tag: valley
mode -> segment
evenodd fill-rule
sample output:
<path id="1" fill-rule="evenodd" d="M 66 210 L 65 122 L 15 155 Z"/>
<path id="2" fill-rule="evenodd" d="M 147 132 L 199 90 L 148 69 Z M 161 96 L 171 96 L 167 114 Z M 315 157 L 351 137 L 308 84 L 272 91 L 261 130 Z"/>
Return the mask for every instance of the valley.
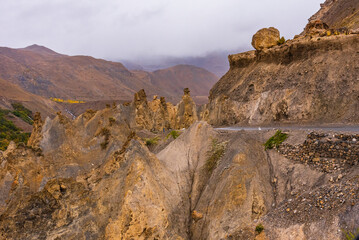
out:
<path id="1" fill-rule="evenodd" d="M 359 232 L 359 41 L 357 1 L 345 0 L 327 0 L 309 21 L 303 32 L 288 41 L 282 38 L 279 31 L 273 27 L 260 29 L 252 38 L 253 51 L 228 55 L 230 68 L 220 79 L 204 69 L 188 65 L 179 65 L 151 72 L 140 70 L 129 70 L 120 63 L 107 61 L 86 56 L 67 56 L 37 45 L 21 49 L 0 48 L 0 120 L 1 125 L 0 176 L 0 240 L 31 239 L 106 239 L 245 240 L 315 240 L 320 239 L 355 240 Z"/>

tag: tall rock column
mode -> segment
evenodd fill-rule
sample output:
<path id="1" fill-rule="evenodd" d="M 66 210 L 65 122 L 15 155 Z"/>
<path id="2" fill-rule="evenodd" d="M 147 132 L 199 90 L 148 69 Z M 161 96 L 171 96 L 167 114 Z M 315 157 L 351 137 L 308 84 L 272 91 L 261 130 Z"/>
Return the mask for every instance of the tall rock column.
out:
<path id="1" fill-rule="evenodd" d="M 177 106 L 177 122 L 176 127 L 177 129 L 186 128 L 190 127 L 194 122 L 198 120 L 196 105 L 190 95 L 190 90 L 187 88 L 184 89 L 184 94 L 182 97 L 182 99 Z"/>
<path id="2" fill-rule="evenodd" d="M 41 118 L 41 114 L 38 112 L 36 112 L 34 118 L 33 129 L 30 137 L 28 141 L 27 145 L 34 148 L 39 148 L 39 145 L 42 138 L 42 133 L 43 122 Z"/>
<path id="3" fill-rule="evenodd" d="M 148 103 L 146 94 L 143 88 L 139 92 L 135 93 L 134 98 L 134 102 L 133 102 L 135 109 L 135 121 L 137 126 L 150 130 L 153 128 L 154 124 L 153 117 L 150 109 Z"/>

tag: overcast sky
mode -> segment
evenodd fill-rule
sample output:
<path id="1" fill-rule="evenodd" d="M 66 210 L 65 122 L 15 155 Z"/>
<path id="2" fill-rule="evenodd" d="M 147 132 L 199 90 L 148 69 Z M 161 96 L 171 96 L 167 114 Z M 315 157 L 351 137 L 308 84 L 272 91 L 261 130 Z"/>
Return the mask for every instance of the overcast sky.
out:
<path id="1" fill-rule="evenodd" d="M 89 55 L 101 58 L 112 59 L 134 59 L 145 56 L 201 56 L 208 52 L 235 49 L 251 49 L 251 37 L 260 28 L 272 26 L 277 27 L 285 38 L 291 38 L 302 31 L 309 17 L 319 10 L 320 4 L 325 0 L 156 0 L 0 0 L 0 46 L 19 48 L 34 44 L 43 45 L 61 53 L 72 55 Z"/>

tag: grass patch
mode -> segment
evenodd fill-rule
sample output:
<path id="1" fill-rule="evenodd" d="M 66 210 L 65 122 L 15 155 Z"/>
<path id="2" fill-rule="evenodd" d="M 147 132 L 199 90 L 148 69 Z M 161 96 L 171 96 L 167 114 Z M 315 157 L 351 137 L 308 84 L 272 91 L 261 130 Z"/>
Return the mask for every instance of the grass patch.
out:
<path id="1" fill-rule="evenodd" d="M 167 140 L 170 136 L 171 137 L 174 139 L 178 138 L 180 136 L 180 132 L 175 130 L 172 130 L 167 136 Z"/>
<path id="2" fill-rule="evenodd" d="M 265 150 L 274 148 L 275 147 L 277 148 L 280 144 L 288 138 L 288 134 L 284 133 L 283 134 L 281 130 L 277 130 L 277 132 L 270 138 L 267 141 L 264 145 L 265 146 Z"/>
<path id="3" fill-rule="evenodd" d="M 209 173 L 212 173 L 213 171 L 216 167 L 217 166 L 220 159 L 223 155 L 224 154 L 227 143 L 228 142 L 219 142 L 218 139 L 212 139 L 211 149 L 207 152 L 207 159 L 205 165 L 206 168 Z"/>
<path id="4" fill-rule="evenodd" d="M 146 138 L 144 139 L 145 143 L 145 145 L 149 147 L 149 146 L 153 146 L 158 144 L 159 138 L 157 135 L 156 137 L 152 138 Z"/>
<path id="5" fill-rule="evenodd" d="M 30 136 L 30 133 L 26 133 L 22 131 L 22 130 L 15 126 L 13 122 L 6 119 L 7 114 L 11 112 L 8 110 L 4 110 L 0 109 L 0 150 L 5 151 L 8 146 L 11 140 L 18 144 L 19 143 L 24 143 L 26 144 Z"/>
<path id="6" fill-rule="evenodd" d="M 259 234 L 264 230 L 264 226 L 262 224 L 258 224 L 255 229 L 255 231 L 258 235 Z"/>
<path id="7" fill-rule="evenodd" d="M 25 122 L 31 125 L 33 124 L 32 115 L 33 117 L 32 111 L 24 107 L 22 104 L 18 103 L 13 103 L 11 104 L 14 110 L 12 112 L 14 115 L 20 118 Z"/>

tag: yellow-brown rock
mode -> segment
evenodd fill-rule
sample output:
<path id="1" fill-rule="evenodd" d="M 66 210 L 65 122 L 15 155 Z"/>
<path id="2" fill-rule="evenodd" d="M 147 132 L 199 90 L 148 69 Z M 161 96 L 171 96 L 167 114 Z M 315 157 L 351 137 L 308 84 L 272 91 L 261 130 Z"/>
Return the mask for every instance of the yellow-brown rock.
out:
<path id="1" fill-rule="evenodd" d="M 188 88 L 184 88 L 184 96 L 183 94 L 182 99 L 180 102 L 177 106 L 177 119 L 176 128 L 178 129 L 187 128 L 191 126 L 194 122 L 198 120 L 196 105 L 190 95 L 190 92 Z"/>
<path id="2" fill-rule="evenodd" d="M 147 97 L 145 92 L 143 88 L 142 90 L 141 90 L 134 95 L 134 102 L 133 102 L 135 109 L 135 121 L 137 125 L 138 126 L 147 129 L 152 129 L 154 125 L 152 113 L 148 105 Z"/>
<path id="3" fill-rule="evenodd" d="M 254 35 L 252 39 L 252 46 L 257 50 L 261 50 L 267 48 L 273 47 L 273 46 L 277 45 L 278 41 L 280 38 L 280 34 L 279 30 L 273 27 L 269 27 L 271 28 L 265 28 L 261 29 L 255 34 Z"/>
<path id="4" fill-rule="evenodd" d="M 35 148 L 39 148 L 39 144 L 42 138 L 42 134 L 41 134 L 43 123 L 42 119 L 41 118 L 41 114 L 38 112 L 36 112 L 34 116 L 33 130 L 29 139 L 27 145 L 32 147 Z"/>

